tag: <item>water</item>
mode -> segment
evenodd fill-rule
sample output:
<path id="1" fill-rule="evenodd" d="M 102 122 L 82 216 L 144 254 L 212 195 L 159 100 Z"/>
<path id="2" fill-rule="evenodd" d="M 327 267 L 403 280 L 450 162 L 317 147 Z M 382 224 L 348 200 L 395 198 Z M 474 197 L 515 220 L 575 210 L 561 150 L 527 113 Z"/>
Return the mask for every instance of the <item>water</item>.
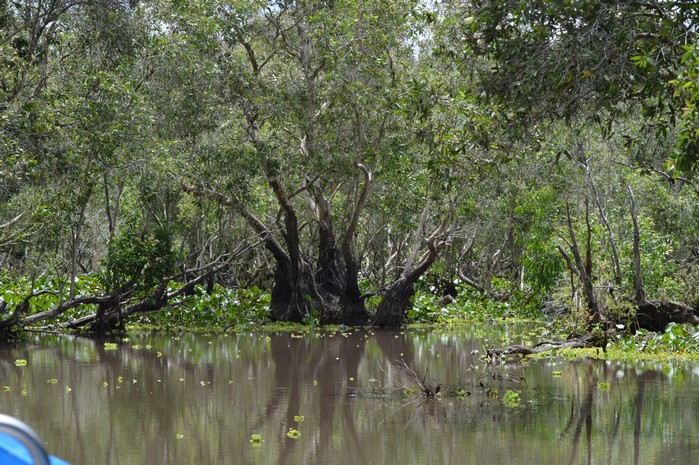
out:
<path id="1" fill-rule="evenodd" d="M 681 364 L 660 366 L 592 361 L 565 362 L 555 359 L 491 366 L 479 359 L 483 345 L 495 344 L 498 337 L 526 334 L 521 328 L 480 328 L 426 331 L 289 334 L 249 334 L 210 336 L 143 335 L 117 342 L 117 348 L 95 340 L 63 336 L 32 336 L 24 346 L 0 348 L 0 412 L 15 416 L 30 424 L 45 441 L 51 453 L 77 464 L 322 464 L 580 464 L 699 464 L 699 367 Z M 519 393 L 519 407 L 505 407 L 501 399 L 508 390 Z M 422 381 L 431 392 L 441 383 L 443 395 L 431 399 L 420 393 Z M 290 429 L 300 432 L 296 439 L 286 436 Z M 261 443 L 250 442 L 253 433 L 261 436 Z"/>

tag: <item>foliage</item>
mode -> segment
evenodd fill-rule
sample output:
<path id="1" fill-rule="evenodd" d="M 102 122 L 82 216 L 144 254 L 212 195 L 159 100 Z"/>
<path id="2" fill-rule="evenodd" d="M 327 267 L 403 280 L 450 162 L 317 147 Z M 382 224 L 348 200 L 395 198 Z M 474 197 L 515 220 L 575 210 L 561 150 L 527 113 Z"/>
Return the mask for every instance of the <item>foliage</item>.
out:
<path id="1" fill-rule="evenodd" d="M 0 6 L 0 293 L 5 321 L 28 298 L 30 316 L 82 297 L 103 303 L 69 306 L 48 324 L 76 321 L 112 306 L 142 304 L 134 321 L 159 326 L 249 326 L 269 320 L 279 269 L 311 271 L 288 280 L 295 284 L 329 269 L 334 280 L 358 285 L 357 305 L 374 312 L 384 300 L 381 294 L 435 248 L 428 235 L 448 216 L 448 240 L 404 312 L 407 322 L 445 323 L 459 320 L 541 316 L 543 306 L 565 311 L 571 327 L 585 310 L 579 299 L 581 284 L 561 253 L 576 236 L 583 256 L 589 249 L 594 294 L 613 321 L 633 321 L 634 247 L 628 187 L 637 195 L 642 277 L 649 298 L 699 303 L 696 262 L 699 257 L 699 190 L 694 182 L 699 121 L 697 108 L 699 57 L 696 35 L 697 9 L 687 2 L 537 2 L 486 0 L 467 2 L 372 1 L 322 2 L 123 2 L 108 0 L 97 2 L 18 2 Z M 314 295 L 318 282 L 297 291 L 307 307 L 297 320 L 314 327 L 327 317 L 321 307 L 338 305 L 346 295 Z M 332 266 L 322 262 L 321 241 L 333 244 Z M 455 303 L 436 305 L 446 288 L 458 290 Z"/>
<path id="2" fill-rule="evenodd" d="M 681 129 L 673 164 L 678 168 L 691 169 L 697 158 L 692 129 L 691 102 L 676 98 L 679 86 L 687 89 L 690 94 L 693 56 L 691 49 L 696 38 L 697 9 L 692 4 L 682 1 L 618 2 L 594 1 L 540 2 L 480 0 L 465 5 L 463 37 L 475 52 L 492 60 L 493 65 L 483 70 L 484 95 L 505 103 L 510 110 L 507 115 L 515 124 L 516 131 L 525 132 L 532 122 L 542 117 L 569 120 L 579 116 L 604 125 L 611 133 L 615 128 L 612 121 L 625 115 L 635 106 L 643 113 L 645 127 L 659 137 L 667 136 L 678 115 L 684 113 L 685 129 Z"/>
<path id="3" fill-rule="evenodd" d="M 512 302 L 499 301 L 481 294 L 466 286 L 458 286 L 458 294 L 454 302 L 443 305 L 434 305 L 440 298 L 433 293 L 434 289 L 418 290 L 412 300 L 412 305 L 407 314 L 407 323 L 434 323 L 438 324 L 453 323 L 460 321 L 481 321 L 493 319 L 523 318 L 528 319 L 540 317 L 538 309 L 530 307 L 522 296 L 515 296 Z"/>
<path id="4" fill-rule="evenodd" d="M 699 328 L 696 328 L 671 322 L 667 326 L 664 332 L 660 333 L 650 333 L 644 330 L 639 330 L 635 334 L 620 336 L 615 343 L 622 350 L 628 352 L 657 353 L 666 352 L 671 352 L 690 353 L 699 350 Z"/>
<path id="5" fill-rule="evenodd" d="M 262 441 L 262 436 L 259 434 L 252 434 L 251 436 L 250 443 L 255 447 L 259 447 L 261 444 L 263 440 Z"/>
<path id="6" fill-rule="evenodd" d="M 541 189 L 523 193 L 526 197 L 520 200 L 514 211 L 517 224 L 529 234 L 524 235 L 522 247 L 523 253 L 519 260 L 523 268 L 527 282 L 531 287 L 533 292 L 537 295 L 550 293 L 558 283 L 560 277 L 565 269 L 565 265 L 556 248 L 557 237 L 553 226 L 554 222 L 550 215 L 560 210 L 558 195 L 552 186 L 546 186 Z"/>
<path id="7" fill-rule="evenodd" d="M 236 327 L 255 327 L 269 322 L 268 313 L 270 298 L 270 294 L 255 287 L 247 289 L 233 289 L 216 285 L 210 293 L 201 287 L 197 287 L 194 294 L 175 302 L 172 306 L 157 314 L 143 318 L 141 322 L 164 328 L 192 328 L 215 327 L 219 328 Z"/>
<path id="8" fill-rule="evenodd" d="M 172 243 L 167 231 L 158 228 L 153 231 L 140 232 L 130 229 L 125 229 L 122 234 L 111 241 L 104 265 L 105 270 L 102 277 L 104 287 L 109 292 L 113 291 L 122 292 L 132 287 L 138 287 L 145 291 L 155 286 L 164 277 L 172 275 L 175 271 L 176 255 L 172 248 Z"/>
<path id="9" fill-rule="evenodd" d="M 677 102 L 677 107 L 682 109 L 682 113 L 678 133 L 678 143 L 670 169 L 688 172 L 696 170 L 696 164 L 699 159 L 699 110 L 697 106 L 699 102 L 699 58 L 699 41 L 693 43 L 682 45 L 684 52 L 680 60 L 679 70 L 676 79 L 671 80 L 670 84 L 676 86 L 673 95 Z"/>
<path id="10" fill-rule="evenodd" d="M 503 405 L 508 408 L 517 408 L 523 406 L 518 392 L 511 390 L 507 390 L 502 398 Z"/>

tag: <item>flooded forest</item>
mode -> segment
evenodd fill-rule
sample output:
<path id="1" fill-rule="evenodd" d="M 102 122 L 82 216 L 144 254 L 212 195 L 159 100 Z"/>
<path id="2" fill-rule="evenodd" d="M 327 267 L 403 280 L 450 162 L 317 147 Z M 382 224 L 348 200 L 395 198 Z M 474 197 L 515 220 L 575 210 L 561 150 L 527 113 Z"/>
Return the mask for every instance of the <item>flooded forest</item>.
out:
<path id="1" fill-rule="evenodd" d="M 73 463 L 611 463 L 691 463 L 699 457 L 696 429 L 699 398 L 699 68 L 698 7 L 685 1 L 356 0 L 0 1 L 0 387 L 0 410 L 30 423 L 55 454 Z"/>

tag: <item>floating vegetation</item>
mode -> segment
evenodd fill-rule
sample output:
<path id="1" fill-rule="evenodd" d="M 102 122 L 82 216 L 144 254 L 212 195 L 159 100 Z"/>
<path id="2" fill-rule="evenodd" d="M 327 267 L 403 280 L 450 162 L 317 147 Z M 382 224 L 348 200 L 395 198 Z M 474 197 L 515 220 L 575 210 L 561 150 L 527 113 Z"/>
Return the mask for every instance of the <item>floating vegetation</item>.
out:
<path id="1" fill-rule="evenodd" d="M 250 443 L 255 447 L 259 447 L 261 444 L 263 440 L 262 441 L 262 436 L 259 434 L 252 434 L 250 439 Z"/>
<path id="2" fill-rule="evenodd" d="M 22 367 L 27 365 L 27 360 L 23 359 L 19 359 L 15 360 L 15 365 L 18 367 Z"/>
<path id="3" fill-rule="evenodd" d="M 300 437 L 300 432 L 297 430 L 292 428 L 291 427 L 287 433 L 287 437 L 291 438 L 292 439 L 296 439 Z"/>
<path id="4" fill-rule="evenodd" d="M 294 417 L 294 421 L 298 423 L 304 421 L 304 416 L 302 415 L 297 415 L 295 416 Z"/>
<path id="5" fill-rule="evenodd" d="M 180 439 L 184 438 L 184 435 L 180 433 L 176 433 L 175 437 L 177 438 L 175 439 Z"/>
<path id="6" fill-rule="evenodd" d="M 502 401 L 504 406 L 510 408 L 518 408 L 522 406 L 521 398 L 518 392 L 511 390 L 507 390 L 502 399 Z"/>
<path id="7" fill-rule="evenodd" d="M 107 350 L 116 350 L 118 347 L 117 343 L 104 342 L 104 349 Z"/>
<path id="8" fill-rule="evenodd" d="M 610 387 L 610 384 L 607 382 L 598 382 L 597 384 L 597 388 L 601 391 L 608 391 Z"/>

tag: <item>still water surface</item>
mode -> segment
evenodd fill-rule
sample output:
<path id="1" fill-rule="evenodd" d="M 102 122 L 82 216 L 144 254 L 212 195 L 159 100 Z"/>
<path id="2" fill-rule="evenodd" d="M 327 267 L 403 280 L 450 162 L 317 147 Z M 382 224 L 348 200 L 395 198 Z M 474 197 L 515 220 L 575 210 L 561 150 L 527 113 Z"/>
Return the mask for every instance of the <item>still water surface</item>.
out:
<path id="1" fill-rule="evenodd" d="M 44 438 L 51 452 L 75 464 L 361 464 L 365 465 L 454 464 L 502 465 L 531 464 L 699 464 L 699 367 L 688 365 L 657 365 L 552 359 L 492 366 L 479 359 L 481 349 L 504 335 L 517 336 L 523 328 L 484 327 L 430 331 L 281 334 L 248 334 L 209 336 L 142 335 L 119 341 L 115 349 L 101 341 L 63 336 L 33 336 L 23 346 L 0 348 L 0 411 L 23 419 Z M 413 392 L 422 380 L 431 389 L 441 383 L 444 396 L 428 399 Z M 505 407 L 501 399 L 508 390 L 519 393 L 520 407 Z M 286 436 L 290 428 L 300 432 L 298 439 Z M 252 434 L 261 435 L 261 444 L 250 443 Z M 26 366 L 17 366 L 16 360 L 27 360 Z"/>

